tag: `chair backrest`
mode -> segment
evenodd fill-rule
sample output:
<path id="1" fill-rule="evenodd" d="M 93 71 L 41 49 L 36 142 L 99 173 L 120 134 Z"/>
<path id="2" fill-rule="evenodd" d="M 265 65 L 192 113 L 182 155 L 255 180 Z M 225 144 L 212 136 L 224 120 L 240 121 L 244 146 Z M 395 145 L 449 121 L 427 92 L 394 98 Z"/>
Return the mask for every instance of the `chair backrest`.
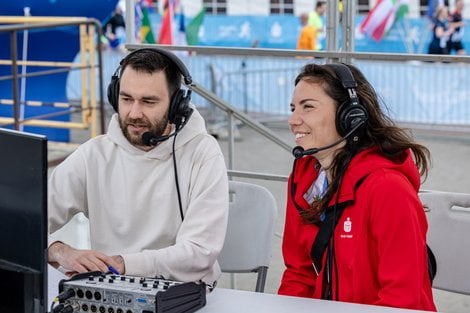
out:
<path id="1" fill-rule="evenodd" d="M 239 273 L 258 272 L 256 288 L 256 292 L 263 292 L 268 268 L 270 263 L 275 224 L 277 217 L 277 207 L 276 202 L 272 194 L 265 188 L 261 186 L 249 183 L 229 181 L 229 190 L 231 197 L 229 208 L 229 213 L 227 233 L 223 248 L 218 259 L 222 272 L 231 273 Z"/>
<path id="2" fill-rule="evenodd" d="M 470 194 L 430 191 L 426 191 L 419 194 L 421 200 L 425 208 L 429 226 L 427 237 L 427 243 L 435 254 L 437 262 L 437 273 L 433 283 L 433 288 L 470 295 L 470 272 L 469 268 L 470 260 Z"/>

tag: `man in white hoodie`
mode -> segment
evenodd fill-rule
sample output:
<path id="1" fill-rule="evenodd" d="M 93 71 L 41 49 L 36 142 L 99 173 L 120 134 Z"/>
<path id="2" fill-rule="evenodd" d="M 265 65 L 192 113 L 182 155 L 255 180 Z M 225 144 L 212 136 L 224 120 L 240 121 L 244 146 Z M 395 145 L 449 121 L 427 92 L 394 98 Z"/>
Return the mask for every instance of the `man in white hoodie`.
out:
<path id="1" fill-rule="evenodd" d="M 49 234 L 53 233 L 69 221 L 75 214 L 82 212 L 89 218 L 91 250 L 78 250 L 51 236 L 48 252 L 49 262 L 76 273 L 97 270 L 106 271 L 111 267 L 121 274 L 140 276 L 156 276 L 182 281 L 204 281 L 212 285 L 220 275 L 220 268 L 216 260 L 222 248 L 226 232 L 228 213 L 228 184 L 224 157 L 215 139 L 207 133 L 203 118 L 190 103 L 190 90 L 180 90 L 182 77 L 189 86 L 191 78 L 183 63 L 170 52 L 160 49 L 140 49 L 131 53 L 122 60 L 108 88 L 108 100 L 117 112 L 112 117 L 106 134 L 91 139 L 82 145 L 54 170 L 49 181 Z"/>

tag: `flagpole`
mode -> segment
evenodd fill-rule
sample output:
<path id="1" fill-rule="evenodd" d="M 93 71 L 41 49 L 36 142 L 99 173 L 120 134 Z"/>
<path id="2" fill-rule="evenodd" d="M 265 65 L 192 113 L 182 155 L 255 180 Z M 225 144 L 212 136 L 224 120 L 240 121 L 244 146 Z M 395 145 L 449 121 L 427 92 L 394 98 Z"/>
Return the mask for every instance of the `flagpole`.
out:
<path id="1" fill-rule="evenodd" d="M 171 44 L 175 44 L 174 27 L 174 9 L 175 1 L 171 0 L 169 0 L 169 6 L 168 11 L 169 9 L 170 27 L 170 38 Z"/>
<path id="2" fill-rule="evenodd" d="M 355 49 L 355 33 L 356 1 L 343 1 L 342 24 L 342 51 L 349 52 L 353 52 Z M 343 61 L 349 62 L 352 60 L 348 59 Z"/>
<path id="3" fill-rule="evenodd" d="M 338 35 L 339 13 L 339 6 L 338 4 L 339 0 L 332 0 L 328 2 L 327 8 L 326 29 L 326 51 L 331 52 L 338 52 Z M 333 59 L 327 58 L 327 63 L 333 62 Z"/>
<path id="4" fill-rule="evenodd" d="M 126 43 L 129 44 L 134 44 L 135 42 L 135 0 L 126 0 L 125 4 L 126 8 L 125 20 L 126 38 Z"/>

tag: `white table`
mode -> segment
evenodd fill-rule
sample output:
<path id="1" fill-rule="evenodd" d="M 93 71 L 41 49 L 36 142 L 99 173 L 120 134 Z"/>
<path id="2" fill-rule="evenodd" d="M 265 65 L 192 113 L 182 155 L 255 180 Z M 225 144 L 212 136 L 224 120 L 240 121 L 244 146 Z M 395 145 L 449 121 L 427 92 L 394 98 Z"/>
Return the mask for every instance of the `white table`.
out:
<path id="1" fill-rule="evenodd" d="M 297 297 L 283 296 L 273 294 L 261 293 L 227 289 L 216 288 L 211 294 L 207 295 L 207 302 L 206 306 L 200 309 L 197 313 L 289 313 L 350 313 L 420 313 L 429 312 L 424 311 L 401 309 L 379 306 L 365 305 L 341 302 L 337 302 Z"/>
<path id="2" fill-rule="evenodd" d="M 207 295 L 207 305 L 196 312 L 199 313 L 297 313 L 381 313 L 423 313 L 427 311 L 409 310 L 378 306 L 364 305 L 350 303 L 330 301 L 296 297 L 283 296 L 272 294 L 226 289 L 220 288 L 216 288 L 213 292 Z M 66 276 L 54 268 L 49 266 L 48 280 L 49 304 L 57 294 L 58 290 L 58 282 Z"/>

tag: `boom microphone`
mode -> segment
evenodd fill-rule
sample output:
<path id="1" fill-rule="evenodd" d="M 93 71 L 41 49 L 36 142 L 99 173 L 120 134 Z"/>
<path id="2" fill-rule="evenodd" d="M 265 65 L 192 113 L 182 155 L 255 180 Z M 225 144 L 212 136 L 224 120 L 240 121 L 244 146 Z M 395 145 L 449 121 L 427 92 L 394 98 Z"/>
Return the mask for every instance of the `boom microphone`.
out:
<path id="1" fill-rule="evenodd" d="M 147 146 L 155 146 L 160 142 L 164 141 L 177 134 L 176 130 L 175 132 L 169 135 L 161 136 L 156 136 L 151 132 L 145 132 L 142 136 L 142 142 Z"/>
<path id="2" fill-rule="evenodd" d="M 297 159 L 302 158 L 303 156 L 315 154 L 319 152 L 330 148 L 337 145 L 343 141 L 347 139 L 346 135 L 345 137 L 342 137 L 337 141 L 330 145 L 318 148 L 313 148 L 305 150 L 304 149 L 304 148 L 300 146 L 296 146 L 293 150 L 292 152 L 293 156 Z"/>
<path id="3" fill-rule="evenodd" d="M 358 128 L 364 124 L 364 121 L 362 121 L 359 123 L 350 131 L 343 137 L 342 137 L 337 141 L 329 145 L 318 148 L 313 148 L 305 150 L 304 149 L 303 147 L 299 146 L 294 147 L 292 153 L 295 159 L 299 159 L 303 157 L 303 156 L 315 154 L 319 152 L 330 148 L 335 146 L 339 144 L 345 140 L 355 132 Z"/>
<path id="4" fill-rule="evenodd" d="M 191 115 L 192 115 L 193 109 L 190 108 L 190 110 L 187 116 L 188 117 L 185 117 L 184 121 L 181 125 L 176 127 L 175 131 L 171 134 L 163 136 L 158 136 L 154 135 L 152 132 L 145 132 L 142 136 L 142 141 L 144 145 L 149 146 L 155 146 L 160 142 L 162 142 L 178 134 L 182 128 L 186 125 L 189 120 Z"/>

